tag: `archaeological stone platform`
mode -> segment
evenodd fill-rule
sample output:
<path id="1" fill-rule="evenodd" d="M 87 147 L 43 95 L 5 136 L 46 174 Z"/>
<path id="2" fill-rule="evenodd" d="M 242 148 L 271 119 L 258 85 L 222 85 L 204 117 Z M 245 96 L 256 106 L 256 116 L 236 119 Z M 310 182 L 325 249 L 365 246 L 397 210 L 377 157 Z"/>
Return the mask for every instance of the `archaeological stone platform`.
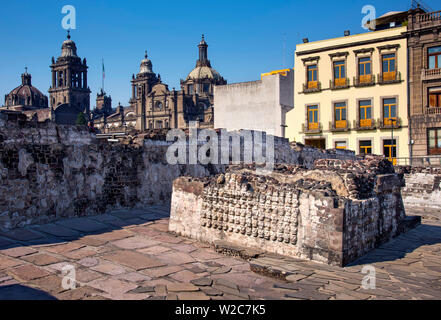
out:
<path id="1" fill-rule="evenodd" d="M 342 267 L 418 224 L 420 220 L 415 217 L 406 217 L 400 191 L 404 184 L 403 176 L 395 173 L 392 165 L 381 157 L 372 156 L 362 160 L 340 160 L 322 159 L 316 160 L 315 169 L 309 170 L 300 166 L 278 165 L 272 174 L 265 176 L 256 174 L 253 167 L 230 167 L 225 174 L 220 174 L 214 177 L 199 178 L 181 177 L 174 181 L 169 230 L 178 234 L 215 245 L 220 241 L 292 257 L 311 260 Z"/>

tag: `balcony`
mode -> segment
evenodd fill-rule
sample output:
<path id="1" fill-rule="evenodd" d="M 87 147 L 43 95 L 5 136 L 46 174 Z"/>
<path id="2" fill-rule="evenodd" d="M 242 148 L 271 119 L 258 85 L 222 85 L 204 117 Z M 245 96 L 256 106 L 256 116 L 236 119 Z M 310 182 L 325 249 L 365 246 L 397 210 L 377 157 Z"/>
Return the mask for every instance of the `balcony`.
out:
<path id="1" fill-rule="evenodd" d="M 302 132 L 306 134 L 317 134 L 322 132 L 323 131 L 323 127 L 321 123 L 305 123 L 307 124 L 302 124 Z"/>
<path id="2" fill-rule="evenodd" d="M 423 69 L 422 72 L 422 76 L 421 74 L 422 81 L 437 80 L 441 79 L 441 68 L 436 68 L 438 69 Z"/>
<path id="3" fill-rule="evenodd" d="M 363 76 L 354 77 L 353 79 L 354 85 L 355 87 L 359 87 L 374 86 L 375 84 L 375 75 L 365 75 Z"/>
<path id="4" fill-rule="evenodd" d="M 440 115 L 441 113 L 441 107 L 426 107 L 424 113 L 426 115 Z"/>
<path id="5" fill-rule="evenodd" d="M 401 128 L 402 124 L 402 122 L 401 118 L 390 118 L 386 119 L 379 119 L 377 120 L 378 126 L 381 129 L 397 129 Z"/>
<path id="6" fill-rule="evenodd" d="M 384 72 L 383 74 L 379 74 L 378 77 L 378 83 L 383 85 L 388 84 L 400 83 L 402 81 L 400 72 L 394 72 Z"/>
<path id="7" fill-rule="evenodd" d="M 349 82 L 350 82 L 348 78 L 340 78 L 342 79 L 338 79 L 330 80 L 330 86 L 331 90 L 335 90 L 349 88 Z"/>
<path id="8" fill-rule="evenodd" d="M 441 20 L 441 11 L 437 11 L 435 12 L 434 12 L 422 14 L 417 15 L 417 22 L 420 23 L 436 21 Z"/>
<path id="9" fill-rule="evenodd" d="M 329 127 L 331 132 L 342 132 L 349 131 L 350 127 L 350 125 L 349 121 L 345 120 L 343 120 L 339 121 L 329 122 Z"/>
<path id="10" fill-rule="evenodd" d="M 320 92 L 321 90 L 321 82 L 317 81 L 311 81 L 306 84 L 303 84 L 303 93 L 309 93 Z"/>
<path id="11" fill-rule="evenodd" d="M 375 119 L 361 119 L 359 120 L 354 120 L 354 126 L 355 130 L 359 131 L 368 130 L 373 130 L 377 128 Z"/>

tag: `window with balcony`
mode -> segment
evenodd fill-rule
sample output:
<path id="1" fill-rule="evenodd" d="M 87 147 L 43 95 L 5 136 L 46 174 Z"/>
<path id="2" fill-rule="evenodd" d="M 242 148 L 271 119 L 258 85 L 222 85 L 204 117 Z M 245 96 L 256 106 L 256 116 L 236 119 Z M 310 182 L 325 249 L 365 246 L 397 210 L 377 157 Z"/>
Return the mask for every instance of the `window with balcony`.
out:
<path id="1" fill-rule="evenodd" d="M 441 128 L 436 128 L 434 129 L 428 129 L 428 147 L 429 155 L 440 155 L 441 153 Z"/>
<path id="2" fill-rule="evenodd" d="M 386 54 L 382 56 L 382 77 L 383 81 L 392 81 L 396 80 L 396 53 L 392 53 L 390 54 Z"/>
<path id="3" fill-rule="evenodd" d="M 334 104 L 335 124 L 335 128 L 338 129 L 342 129 L 347 127 L 347 106 L 345 102 L 341 102 L 343 103 L 338 103 Z"/>
<path id="4" fill-rule="evenodd" d="M 347 149 L 347 142 L 345 141 L 336 141 L 335 143 L 335 147 L 336 149 L 345 150 Z"/>
<path id="5" fill-rule="evenodd" d="M 428 49 L 429 63 L 429 69 L 437 69 L 441 68 L 441 46 L 436 46 L 438 47 L 433 47 Z"/>
<path id="6" fill-rule="evenodd" d="M 359 70 L 359 83 L 362 84 L 371 83 L 372 81 L 372 62 L 371 57 L 365 57 L 359 59 L 359 66 L 358 64 Z"/>
<path id="7" fill-rule="evenodd" d="M 319 129 L 318 114 L 318 106 L 316 105 L 312 105 L 314 106 L 308 106 L 307 114 L 308 120 L 307 118 L 308 124 L 308 130 L 317 130 Z"/>
<path id="8" fill-rule="evenodd" d="M 383 121 L 385 126 L 392 126 L 397 124 L 397 107 L 396 98 L 390 98 L 386 99 L 383 99 Z"/>
<path id="9" fill-rule="evenodd" d="M 310 89 L 318 89 L 318 69 L 317 64 L 313 64 L 315 65 L 309 65 L 307 68 L 307 88 Z"/>
<path id="10" fill-rule="evenodd" d="M 361 140 L 359 143 L 359 149 L 360 154 L 372 154 L 372 141 L 370 140 Z"/>
<path id="11" fill-rule="evenodd" d="M 394 139 L 385 139 L 387 140 L 383 140 L 383 153 L 386 158 L 394 165 L 396 165 L 397 161 L 396 159 L 397 155 L 397 151 L 396 140 Z"/>
<path id="12" fill-rule="evenodd" d="M 337 61 L 333 63 L 334 73 L 334 85 L 335 87 L 339 87 L 346 86 L 346 62 L 344 61 Z"/>
<path id="13" fill-rule="evenodd" d="M 359 101 L 359 117 L 360 121 L 359 126 L 362 128 L 367 128 L 371 127 L 373 123 L 372 118 L 372 105 L 371 100 L 363 100 Z"/>

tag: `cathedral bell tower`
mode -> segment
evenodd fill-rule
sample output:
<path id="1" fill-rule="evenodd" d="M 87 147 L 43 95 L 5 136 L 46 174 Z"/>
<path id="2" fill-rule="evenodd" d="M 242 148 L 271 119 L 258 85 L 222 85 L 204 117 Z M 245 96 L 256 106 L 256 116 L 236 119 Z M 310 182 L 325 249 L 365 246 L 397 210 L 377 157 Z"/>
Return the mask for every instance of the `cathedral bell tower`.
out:
<path id="1" fill-rule="evenodd" d="M 64 121 L 73 124 L 75 115 L 82 112 L 89 116 L 90 114 L 90 90 L 87 81 L 87 74 L 88 68 L 86 59 L 81 60 L 77 53 L 77 48 L 75 42 L 71 40 L 70 32 L 68 32 L 67 40 L 63 42 L 61 56 L 56 59 L 52 58 L 52 63 L 50 67 L 52 72 L 52 84 L 49 90 L 50 96 L 50 106 L 53 112 L 57 115 L 57 110 L 61 108 L 64 114 L 71 114 L 70 117 L 64 116 Z"/>
<path id="2" fill-rule="evenodd" d="M 130 100 L 130 104 L 135 107 L 137 119 L 136 124 L 137 131 L 138 130 L 144 131 L 146 128 L 146 119 L 147 97 L 151 90 L 154 85 L 160 82 L 159 77 L 153 72 L 152 63 L 150 59 L 148 59 L 147 50 L 145 53 L 145 58 L 141 62 L 140 67 L 140 71 L 137 75 L 133 75 L 131 80 L 132 86 L 132 96 Z"/>

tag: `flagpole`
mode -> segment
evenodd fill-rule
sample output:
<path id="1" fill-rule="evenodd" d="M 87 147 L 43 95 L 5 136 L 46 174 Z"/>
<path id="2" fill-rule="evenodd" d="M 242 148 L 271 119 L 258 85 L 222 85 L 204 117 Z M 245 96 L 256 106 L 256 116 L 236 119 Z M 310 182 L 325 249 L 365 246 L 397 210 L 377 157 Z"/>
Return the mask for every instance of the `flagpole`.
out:
<path id="1" fill-rule="evenodd" d="M 104 69 L 104 60 L 102 57 L 102 90 L 104 93 L 104 76 L 105 78 Z"/>

